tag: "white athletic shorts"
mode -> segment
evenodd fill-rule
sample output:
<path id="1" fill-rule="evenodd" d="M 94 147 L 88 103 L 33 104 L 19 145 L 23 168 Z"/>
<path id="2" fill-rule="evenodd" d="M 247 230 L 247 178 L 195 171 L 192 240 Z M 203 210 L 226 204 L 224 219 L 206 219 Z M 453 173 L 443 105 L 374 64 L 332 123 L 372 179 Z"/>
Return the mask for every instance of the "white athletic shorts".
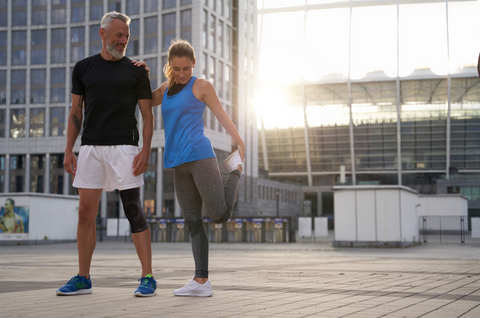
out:
<path id="1" fill-rule="evenodd" d="M 143 174 L 135 177 L 133 173 L 134 169 L 132 166 L 135 157 L 139 152 L 138 147 L 129 145 L 109 146 L 87 146 L 80 146 L 79 155 L 77 161 L 77 169 L 73 184 L 73 187 L 87 189 L 102 189 L 106 191 L 123 190 L 140 187 L 144 184 L 143 178 Z"/>

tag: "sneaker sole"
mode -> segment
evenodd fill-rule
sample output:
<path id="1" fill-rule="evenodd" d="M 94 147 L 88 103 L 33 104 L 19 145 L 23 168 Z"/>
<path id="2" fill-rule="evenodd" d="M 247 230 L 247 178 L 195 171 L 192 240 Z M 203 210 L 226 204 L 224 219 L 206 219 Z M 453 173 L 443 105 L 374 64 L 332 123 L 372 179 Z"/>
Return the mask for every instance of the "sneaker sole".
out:
<path id="1" fill-rule="evenodd" d="M 93 292 L 92 288 L 88 289 L 82 289 L 72 292 L 66 292 L 56 291 L 56 295 L 61 296 L 67 296 L 78 295 L 89 294 L 93 293 Z"/>
<path id="2" fill-rule="evenodd" d="M 151 294 L 144 294 L 137 292 L 133 294 L 135 295 L 133 296 L 140 297 L 151 297 L 156 295 L 157 293 L 155 292 Z"/>
<path id="3" fill-rule="evenodd" d="M 213 293 L 209 295 L 205 295 L 195 294 L 188 295 L 184 294 L 186 295 L 176 294 L 174 293 L 175 296 L 182 297 L 209 297 L 213 296 Z"/>

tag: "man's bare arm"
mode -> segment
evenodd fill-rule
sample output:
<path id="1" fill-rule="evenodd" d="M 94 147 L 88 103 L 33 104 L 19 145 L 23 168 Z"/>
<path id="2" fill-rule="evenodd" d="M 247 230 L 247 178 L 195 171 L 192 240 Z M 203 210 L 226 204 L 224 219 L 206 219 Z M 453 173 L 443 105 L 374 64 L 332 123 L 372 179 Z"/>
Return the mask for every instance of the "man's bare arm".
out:
<path id="1" fill-rule="evenodd" d="M 83 101 L 84 103 L 83 95 L 79 95 L 71 94 L 72 100 L 72 106 L 69 115 L 68 120 L 67 133 L 67 137 L 64 161 L 64 166 L 66 171 L 71 174 L 75 176 L 76 166 L 76 158 L 73 152 L 73 148 L 80 132 L 82 124 L 83 118 Z"/>
<path id="2" fill-rule="evenodd" d="M 151 144 L 153 136 L 154 126 L 154 119 L 151 99 L 143 99 L 138 101 L 138 102 L 142 116 L 143 126 L 143 146 L 141 151 L 135 158 L 133 164 L 134 171 L 134 175 L 137 176 L 145 172 L 149 164 L 151 148 Z"/>

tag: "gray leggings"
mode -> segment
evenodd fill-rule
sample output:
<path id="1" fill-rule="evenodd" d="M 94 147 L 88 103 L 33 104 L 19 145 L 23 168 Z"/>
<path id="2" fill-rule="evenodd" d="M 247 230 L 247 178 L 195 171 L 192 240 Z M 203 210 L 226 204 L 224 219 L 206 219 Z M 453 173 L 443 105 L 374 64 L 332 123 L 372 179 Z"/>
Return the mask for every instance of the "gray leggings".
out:
<path id="1" fill-rule="evenodd" d="M 203 222 L 202 213 L 202 203 L 204 203 L 209 216 L 214 223 L 222 223 L 227 221 L 230 217 L 236 199 L 241 173 L 237 170 L 232 171 L 228 176 L 224 184 L 223 183 L 216 158 L 209 158 L 183 164 L 174 168 L 175 174 L 174 180 L 176 193 L 180 207 L 182 211 L 184 219 L 190 233 L 195 264 L 195 277 L 200 278 L 208 278 L 208 260 L 209 244 Z"/>

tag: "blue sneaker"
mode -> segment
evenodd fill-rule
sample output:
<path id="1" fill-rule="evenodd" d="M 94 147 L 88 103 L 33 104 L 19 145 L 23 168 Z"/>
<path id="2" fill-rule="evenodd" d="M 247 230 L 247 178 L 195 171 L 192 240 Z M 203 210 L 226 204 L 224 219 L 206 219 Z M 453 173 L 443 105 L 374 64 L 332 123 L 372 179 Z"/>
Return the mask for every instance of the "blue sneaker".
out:
<path id="1" fill-rule="evenodd" d="M 63 287 L 59 288 L 56 292 L 57 295 L 70 295 L 91 294 L 92 292 L 92 285 L 91 280 L 77 274 L 77 275 L 71 278 Z"/>
<path id="2" fill-rule="evenodd" d="M 134 295 L 140 297 L 146 297 L 155 296 L 156 294 L 156 289 L 157 283 L 155 279 L 153 278 L 151 274 L 147 274 L 146 276 L 139 279 L 140 283 L 139 287 L 135 290 Z"/>

